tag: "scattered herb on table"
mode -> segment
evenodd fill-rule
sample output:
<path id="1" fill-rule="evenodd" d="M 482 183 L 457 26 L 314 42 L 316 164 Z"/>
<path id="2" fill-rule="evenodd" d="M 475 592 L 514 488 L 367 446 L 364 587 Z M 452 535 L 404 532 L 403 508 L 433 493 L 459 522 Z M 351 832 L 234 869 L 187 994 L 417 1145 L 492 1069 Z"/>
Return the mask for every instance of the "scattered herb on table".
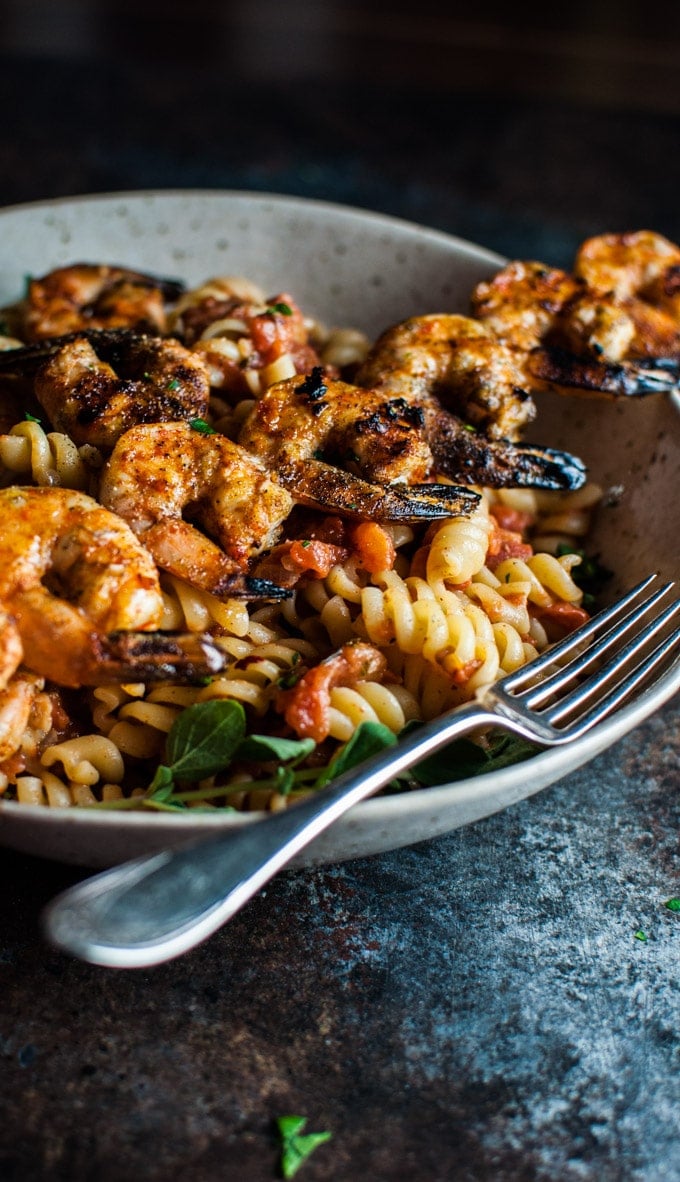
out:
<path id="1" fill-rule="evenodd" d="M 289 1179 L 293 1177 L 304 1162 L 318 1146 L 330 1140 L 332 1136 L 331 1132 L 327 1131 L 306 1134 L 302 1132 L 307 1122 L 307 1118 L 299 1116 L 290 1115 L 277 1118 L 278 1131 L 281 1139 L 281 1157 L 280 1162 L 281 1172 L 284 1179 Z"/>
<path id="2" fill-rule="evenodd" d="M 663 904 L 667 909 L 673 912 L 680 912 L 680 897 L 672 897 Z"/>
<path id="3" fill-rule="evenodd" d="M 648 942 L 648 936 L 643 930 L 639 929 L 634 932 L 634 938 L 644 943 Z"/>

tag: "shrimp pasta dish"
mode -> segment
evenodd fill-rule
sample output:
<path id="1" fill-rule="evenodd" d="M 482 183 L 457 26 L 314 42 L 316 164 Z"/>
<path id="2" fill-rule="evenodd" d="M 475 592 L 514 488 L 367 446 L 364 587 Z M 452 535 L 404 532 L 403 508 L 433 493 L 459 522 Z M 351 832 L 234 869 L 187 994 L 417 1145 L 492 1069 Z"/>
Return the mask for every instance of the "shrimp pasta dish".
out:
<path id="1" fill-rule="evenodd" d="M 650 230 L 594 237 L 581 245 L 570 273 L 534 261 L 510 263 L 471 291 L 469 312 L 429 311 L 392 325 L 372 340 L 353 326 L 329 327 L 297 304 L 294 291 L 263 292 L 254 276 L 219 276 L 194 287 L 112 263 L 76 262 L 28 279 L 25 293 L 3 310 L 0 343 L 0 548 L 0 796 L 37 807 L 279 809 L 328 782 L 359 735 L 381 743 L 468 700 L 586 620 L 600 572 L 587 550 L 590 522 L 603 494 L 577 455 L 523 438 L 536 413 L 535 394 L 621 398 L 660 396 L 677 388 L 680 351 L 680 248 Z M 479 735 L 479 750 L 491 750 L 490 735 Z"/>

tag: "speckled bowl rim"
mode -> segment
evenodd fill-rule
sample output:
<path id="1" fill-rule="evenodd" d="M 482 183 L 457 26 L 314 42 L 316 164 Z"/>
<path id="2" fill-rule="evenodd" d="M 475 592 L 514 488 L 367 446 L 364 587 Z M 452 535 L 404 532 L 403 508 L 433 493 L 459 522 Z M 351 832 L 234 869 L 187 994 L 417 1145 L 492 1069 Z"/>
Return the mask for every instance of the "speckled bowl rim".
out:
<path id="1" fill-rule="evenodd" d="M 539 791 L 593 759 L 668 701 L 678 690 L 680 675 L 669 673 L 608 720 L 574 744 L 542 753 L 524 763 L 474 778 L 397 795 L 376 797 L 359 805 L 334 825 L 331 840 L 324 834 L 292 865 L 310 865 L 388 850 L 444 832 L 492 814 Z M 0 843 L 49 857 L 86 864 L 107 864 L 101 853 L 88 859 L 88 840 L 97 834 L 99 843 L 108 834 L 153 835 L 152 849 L 255 822 L 263 814 L 195 813 L 184 816 L 161 814 L 121 813 L 79 809 L 57 810 L 0 801 Z M 458 254 L 495 268 L 504 261 L 498 254 L 454 235 L 389 215 L 326 201 L 257 191 L 206 189 L 157 189 L 79 195 L 0 208 L 0 224 L 5 215 L 111 202 L 158 203 L 169 197 L 201 202 L 238 200 L 306 216 L 341 217 L 358 227 L 413 235 L 453 255 Z M 117 849 L 110 860 L 119 860 L 122 855 Z M 64 840 L 55 841 L 58 832 Z"/>

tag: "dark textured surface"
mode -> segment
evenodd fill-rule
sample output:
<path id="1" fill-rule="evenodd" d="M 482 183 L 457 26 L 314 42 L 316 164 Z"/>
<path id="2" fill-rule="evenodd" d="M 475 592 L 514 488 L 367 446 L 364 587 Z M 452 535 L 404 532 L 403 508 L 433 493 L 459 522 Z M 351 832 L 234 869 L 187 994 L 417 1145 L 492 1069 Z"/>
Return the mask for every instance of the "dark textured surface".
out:
<path id="1" fill-rule="evenodd" d="M 181 960 L 148 972 L 117 973 L 81 965 L 46 949 L 39 936 L 38 913 L 52 895 L 77 878 L 74 870 L 4 852 L 0 861 L 0 1114 L 0 1179 L 165 1182 L 186 1176 L 202 1182 L 264 1182 L 278 1175 L 274 1118 L 290 1111 L 309 1116 L 309 1130 L 331 1128 L 334 1137 L 302 1167 L 300 1178 L 432 1182 L 497 1180 L 673 1182 L 680 1178 L 679 916 L 663 906 L 680 888 L 678 849 L 678 707 L 671 705 L 587 768 L 513 809 L 445 838 L 373 859 L 276 880 L 211 942 Z M 639 110 L 632 92 L 629 109 L 587 106 L 454 90 L 430 94 L 401 77 L 374 87 L 365 75 L 297 85 L 281 80 L 247 85 L 215 67 L 186 71 L 161 61 L 118 64 L 61 58 L 0 58 L 0 100 L 6 115 L 0 158 L 1 203 L 93 191 L 147 187 L 234 187 L 295 193 L 375 208 L 450 230 L 505 253 L 566 263 L 579 239 L 595 231 L 649 226 L 680 240 L 680 119 Z"/>

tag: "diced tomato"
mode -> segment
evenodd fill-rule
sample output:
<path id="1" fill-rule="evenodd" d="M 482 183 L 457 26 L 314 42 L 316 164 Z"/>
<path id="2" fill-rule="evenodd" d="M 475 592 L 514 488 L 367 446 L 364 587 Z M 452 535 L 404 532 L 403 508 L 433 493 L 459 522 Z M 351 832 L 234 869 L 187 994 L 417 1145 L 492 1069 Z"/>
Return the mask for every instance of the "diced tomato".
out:
<path id="1" fill-rule="evenodd" d="M 556 623 L 565 634 L 573 631 L 588 621 L 590 617 L 588 612 L 577 604 L 563 601 L 557 601 L 546 606 L 532 609 L 537 617 L 547 623 Z"/>
<path id="2" fill-rule="evenodd" d="M 505 560 L 514 557 L 526 560 L 533 555 L 533 547 L 524 541 L 521 533 L 502 527 L 496 523 L 494 518 L 491 514 L 492 527 L 489 539 L 486 563 L 492 571 Z"/>
<path id="3" fill-rule="evenodd" d="M 533 514 L 521 511 L 506 505 L 497 504 L 490 510 L 490 514 L 502 529 L 509 530 L 520 534 L 525 535 L 529 527 L 533 524 L 535 519 Z"/>
<path id="4" fill-rule="evenodd" d="M 358 553 L 361 567 L 372 574 L 393 569 L 396 553 L 393 541 L 390 535 L 382 526 L 375 522 L 362 522 L 350 528 L 349 535 L 352 544 Z"/>
<path id="5" fill-rule="evenodd" d="M 284 568 L 294 571 L 311 574 L 314 578 L 325 578 L 333 567 L 347 558 L 348 554 L 347 550 L 339 546 L 318 540 L 307 539 L 290 542 L 288 553 L 282 556 L 281 561 Z"/>
<path id="6" fill-rule="evenodd" d="M 463 686 L 482 664 L 481 660 L 474 659 L 468 662 L 454 673 L 452 679 L 456 685 Z"/>
<path id="7" fill-rule="evenodd" d="M 318 743 L 328 737 L 330 726 L 330 690 L 339 685 L 352 685 L 361 680 L 381 680 L 386 667 L 385 657 L 371 645 L 363 642 L 344 646 L 325 661 L 309 670 L 292 689 L 280 691 L 275 708 L 284 714 L 287 723 L 299 737 L 310 737 Z"/>

